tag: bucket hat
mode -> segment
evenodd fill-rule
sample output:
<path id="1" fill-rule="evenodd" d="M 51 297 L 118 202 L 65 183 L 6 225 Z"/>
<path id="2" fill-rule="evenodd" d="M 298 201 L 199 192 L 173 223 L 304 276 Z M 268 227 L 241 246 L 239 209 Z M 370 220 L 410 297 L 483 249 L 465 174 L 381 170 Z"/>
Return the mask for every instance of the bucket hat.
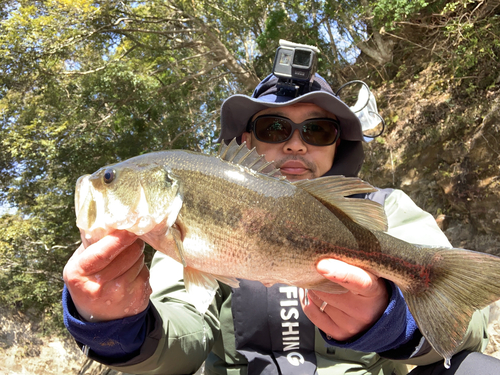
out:
<path id="1" fill-rule="evenodd" d="M 246 130 L 248 123 L 252 116 L 258 112 L 267 108 L 273 108 L 287 106 L 302 102 L 315 104 L 336 116 L 340 124 L 340 138 L 345 140 L 354 141 L 362 141 L 363 139 L 361 124 L 358 118 L 344 102 L 336 95 L 328 84 L 321 76 L 316 73 L 314 80 L 310 86 L 304 88 L 304 92 L 300 95 L 296 97 L 286 96 L 278 94 L 278 78 L 272 74 L 266 77 L 255 89 L 251 97 L 239 94 L 230 96 L 222 105 L 221 110 L 221 131 L 219 140 L 230 140 L 241 135 Z"/>
<path id="2" fill-rule="evenodd" d="M 234 137 L 240 142 L 242 133 L 246 131 L 249 121 L 256 113 L 267 108 L 275 108 L 287 106 L 302 102 L 315 104 L 336 116 L 340 125 L 340 137 L 341 141 L 336 150 L 335 158 L 332 167 L 325 175 L 343 175 L 349 177 L 356 177 L 360 170 L 364 159 L 362 126 L 359 119 L 343 101 L 336 95 L 328 84 L 317 72 L 311 85 L 305 87 L 302 93 L 296 97 L 279 95 L 278 78 L 272 74 L 266 77 L 255 89 L 251 97 L 239 94 L 233 95 L 224 101 L 221 108 L 221 130 L 219 142 L 229 143 Z"/>

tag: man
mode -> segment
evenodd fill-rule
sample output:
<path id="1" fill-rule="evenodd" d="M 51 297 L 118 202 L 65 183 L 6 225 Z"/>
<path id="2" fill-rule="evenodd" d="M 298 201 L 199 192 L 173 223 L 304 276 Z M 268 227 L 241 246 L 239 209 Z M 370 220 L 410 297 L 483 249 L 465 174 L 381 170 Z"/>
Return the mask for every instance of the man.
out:
<path id="1" fill-rule="evenodd" d="M 398 288 L 393 284 L 359 268 L 331 259 L 321 261 L 316 268 L 324 277 L 345 287 L 348 293 L 332 295 L 316 291 L 300 291 L 292 286 L 278 285 L 268 288 L 257 282 L 242 281 L 240 288 L 234 289 L 222 284 L 207 312 L 201 315 L 190 302 L 182 281 L 182 266 L 164 255 L 156 253 L 151 270 L 151 281 L 142 253 L 144 244 L 128 233 L 115 232 L 85 249 L 79 247 L 63 271 L 66 285 L 63 297 L 65 324 L 88 356 L 126 373 L 163 374 L 193 374 L 205 360 L 207 374 L 407 374 L 406 364 L 430 365 L 416 368 L 415 373 L 469 374 L 480 368 L 482 374 L 498 373 L 497 360 L 470 351 L 482 351 L 487 343 L 485 331 L 487 313 L 475 313 L 460 349 L 465 351 L 452 358 L 452 369 L 444 370 L 443 361 L 431 348 L 419 331 Z M 291 181 L 338 174 L 357 177 L 363 160 L 361 123 L 318 74 L 312 86 L 296 98 L 280 95 L 277 87 L 278 79 L 272 75 L 261 81 L 251 98 L 236 94 L 224 102 L 221 111 L 221 139 L 227 142 L 235 137 L 276 163 L 286 177 Z M 384 204 L 389 223 L 389 234 L 409 242 L 438 246 L 451 246 L 431 216 L 421 210 L 403 192 L 389 189 L 376 192 L 367 197 Z"/>

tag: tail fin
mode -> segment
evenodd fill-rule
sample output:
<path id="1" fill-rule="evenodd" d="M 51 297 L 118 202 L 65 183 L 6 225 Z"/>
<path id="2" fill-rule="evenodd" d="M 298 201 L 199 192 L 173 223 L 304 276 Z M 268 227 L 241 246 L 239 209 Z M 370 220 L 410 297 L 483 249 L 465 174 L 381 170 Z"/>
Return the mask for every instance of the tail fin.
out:
<path id="1" fill-rule="evenodd" d="M 500 298 L 500 257 L 493 256 L 488 254 L 460 249 L 439 249 L 434 256 L 431 279 L 429 288 L 421 292 L 414 293 L 410 290 L 402 291 L 406 301 L 422 333 L 436 351 L 445 358 L 445 367 L 449 367 L 451 358 L 455 353 L 457 348 L 463 341 L 470 321 L 475 310 L 482 309 Z"/>

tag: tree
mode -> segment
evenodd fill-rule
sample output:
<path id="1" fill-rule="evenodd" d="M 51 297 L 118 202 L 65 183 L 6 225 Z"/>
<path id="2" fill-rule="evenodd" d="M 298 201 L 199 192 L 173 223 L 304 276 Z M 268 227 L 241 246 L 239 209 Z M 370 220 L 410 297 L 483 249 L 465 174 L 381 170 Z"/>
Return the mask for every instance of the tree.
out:
<path id="1" fill-rule="evenodd" d="M 62 285 L 60 274 L 67 259 L 78 245 L 79 233 L 75 226 L 73 195 L 76 179 L 82 174 L 92 172 L 104 165 L 149 151 L 168 148 L 187 148 L 210 151 L 217 136 L 217 118 L 222 99 L 237 91 L 249 91 L 258 81 L 249 61 L 254 55 L 245 52 L 249 27 L 239 22 L 240 13 L 251 12 L 249 8 L 234 1 L 234 17 L 223 20 L 218 14 L 226 11 L 215 2 L 200 3 L 159 1 L 139 2 L 53 0 L 41 2 L 11 1 L 5 9 L 0 27 L 0 137 L 1 203 L 17 209 L 15 213 L 2 217 L 7 232 L 2 233 L 3 242 L 0 248 L 0 284 L 10 291 L 3 296 L 5 304 L 53 310 L 57 305 Z M 41 298 L 35 300 L 29 292 L 33 284 L 40 285 Z M 247 38 L 240 44 L 231 35 Z"/>
<path id="2" fill-rule="evenodd" d="M 384 28 L 394 33 L 420 9 L 430 12 L 422 0 L 411 2 L 396 1 L 399 8 L 395 9 L 392 1 L 342 0 L 337 1 L 191 0 L 115 1 L 111 0 L 48 0 L 44 1 L 4 0 L 0 12 L 0 202 L 16 211 L 3 216 L 0 249 L 0 285 L 9 290 L 1 301 L 10 304 L 55 309 L 62 284 L 60 274 L 67 259 L 78 245 L 79 233 L 75 226 L 73 193 L 76 180 L 80 175 L 92 172 L 105 165 L 153 150 L 179 148 L 208 152 L 214 150 L 218 132 L 219 108 L 224 99 L 234 93 L 250 93 L 260 79 L 270 72 L 279 38 L 320 47 L 319 71 L 336 88 L 346 81 L 347 71 L 362 52 L 380 64 L 393 60 L 392 37 L 380 32 Z M 40 299 L 29 298 L 29 284 L 46 290 Z M 481 35 L 486 35 L 493 29 L 486 22 Z M 459 8 L 467 9 L 469 1 L 462 0 Z M 467 66 L 474 66 L 471 56 Z"/>

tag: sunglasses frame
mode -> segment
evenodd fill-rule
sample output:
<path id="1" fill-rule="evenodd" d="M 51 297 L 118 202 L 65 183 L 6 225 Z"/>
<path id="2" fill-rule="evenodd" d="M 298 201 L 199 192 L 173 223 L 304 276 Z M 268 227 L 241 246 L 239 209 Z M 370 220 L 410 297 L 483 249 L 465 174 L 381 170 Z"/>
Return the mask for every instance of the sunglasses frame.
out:
<path id="1" fill-rule="evenodd" d="M 338 120 L 331 118 L 316 118 L 308 119 L 300 123 L 295 123 L 290 119 L 286 117 L 277 115 L 262 115 L 252 120 L 250 119 L 247 127 L 247 131 L 253 133 L 258 141 L 273 144 L 277 144 L 285 142 L 289 140 L 294 135 L 295 130 L 299 130 L 300 138 L 306 143 L 310 145 L 317 146 L 329 146 L 337 142 L 340 136 L 340 123 Z M 287 121 L 292 125 L 292 130 L 289 136 L 285 139 L 281 141 L 276 142 L 272 142 L 259 139 L 256 132 L 255 124 L 258 120 L 263 118 L 275 118 Z M 327 144 L 321 145 L 308 142 L 304 137 L 302 131 L 301 126 L 310 122 L 317 121 L 320 120 L 325 120 L 330 122 L 334 124 L 337 131 L 335 138 L 332 142 Z"/>

